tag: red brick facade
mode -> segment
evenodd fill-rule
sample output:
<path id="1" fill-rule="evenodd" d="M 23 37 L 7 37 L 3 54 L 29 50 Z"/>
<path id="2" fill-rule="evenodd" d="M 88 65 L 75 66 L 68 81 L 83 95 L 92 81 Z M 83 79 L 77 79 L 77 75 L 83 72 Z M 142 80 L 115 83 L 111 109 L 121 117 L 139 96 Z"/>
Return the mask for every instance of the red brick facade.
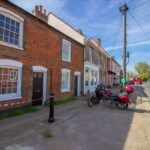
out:
<path id="1" fill-rule="evenodd" d="M 0 6 L 9 10 L 19 15 L 24 19 L 23 38 L 23 50 L 18 49 L 11 47 L 5 46 L 0 44 L 0 59 L 16 60 L 23 63 L 22 74 L 22 78 L 21 93 L 22 99 L 12 100 L 0 101 L 0 110 L 5 109 L 19 105 L 27 103 L 31 103 L 32 97 L 33 77 L 33 73 L 32 66 L 43 66 L 48 69 L 47 76 L 47 97 L 50 92 L 54 92 L 56 99 L 62 98 L 74 95 L 74 72 L 77 71 L 81 73 L 81 80 L 83 73 L 83 45 L 73 40 L 62 33 L 51 27 L 30 14 L 12 4 L 8 2 L 2 1 L 0 4 Z M 70 92 L 65 93 L 61 93 L 61 68 L 66 68 L 71 70 L 71 77 Z M 62 39 L 68 40 L 71 44 L 71 62 L 66 62 L 62 61 Z"/>

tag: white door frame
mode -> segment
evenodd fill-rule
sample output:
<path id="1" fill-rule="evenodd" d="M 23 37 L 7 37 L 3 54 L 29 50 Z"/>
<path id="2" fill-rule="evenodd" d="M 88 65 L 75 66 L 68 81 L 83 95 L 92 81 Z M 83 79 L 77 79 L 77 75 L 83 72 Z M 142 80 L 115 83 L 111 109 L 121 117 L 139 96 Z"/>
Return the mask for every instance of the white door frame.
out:
<path id="1" fill-rule="evenodd" d="M 42 66 L 32 66 L 33 73 L 34 72 L 43 72 L 43 99 L 42 103 L 44 104 L 46 100 L 46 96 L 47 86 L 47 71 L 48 69 L 46 67 Z"/>

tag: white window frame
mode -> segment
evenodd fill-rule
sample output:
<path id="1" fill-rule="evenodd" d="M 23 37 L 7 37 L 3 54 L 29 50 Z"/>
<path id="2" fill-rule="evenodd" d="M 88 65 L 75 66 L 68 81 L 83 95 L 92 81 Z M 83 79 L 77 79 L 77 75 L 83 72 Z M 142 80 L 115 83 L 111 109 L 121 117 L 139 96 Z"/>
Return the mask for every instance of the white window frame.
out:
<path id="1" fill-rule="evenodd" d="M 62 94 L 64 92 L 70 92 L 70 88 L 71 80 L 71 70 L 69 69 L 65 69 L 65 68 L 61 70 L 61 90 Z M 68 80 L 67 87 L 66 89 L 62 89 L 62 74 L 64 73 L 68 73 L 70 75 Z"/>
<path id="2" fill-rule="evenodd" d="M 18 73 L 17 88 L 17 93 L 7 94 L 0 94 L 0 101 L 2 101 L 11 100 L 23 98 L 21 96 L 21 87 L 22 81 L 21 83 L 22 79 L 22 68 L 23 64 L 21 62 L 13 60 L 5 59 L 0 59 L 0 67 L 9 68 L 16 68 L 18 69 Z"/>
<path id="3" fill-rule="evenodd" d="M 23 31 L 24 19 L 15 13 L 9 10 L 2 7 L 0 7 L 0 14 L 1 14 L 10 18 L 14 20 L 15 21 L 19 22 L 20 24 L 20 31 L 19 36 L 20 34 L 19 39 L 19 45 L 18 46 L 13 44 L 7 43 L 3 41 L 0 41 L 0 44 L 3 45 L 10 47 L 16 48 L 22 50 L 23 50 Z"/>
<path id="4" fill-rule="evenodd" d="M 71 43 L 68 41 L 64 39 L 62 39 L 62 60 L 64 61 L 71 62 Z M 68 55 L 69 53 L 68 58 L 69 59 L 63 58 L 63 44 L 67 44 L 69 46 L 69 50 Z"/>

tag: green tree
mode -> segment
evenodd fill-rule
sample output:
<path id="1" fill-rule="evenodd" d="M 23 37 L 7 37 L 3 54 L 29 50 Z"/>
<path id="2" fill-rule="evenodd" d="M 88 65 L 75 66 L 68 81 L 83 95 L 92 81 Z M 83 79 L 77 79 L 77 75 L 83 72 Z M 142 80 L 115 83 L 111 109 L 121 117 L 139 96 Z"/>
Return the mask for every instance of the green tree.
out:
<path id="1" fill-rule="evenodd" d="M 150 65 L 146 62 L 140 62 L 136 64 L 135 67 L 136 70 L 139 76 L 142 80 L 146 80 L 150 79 Z"/>

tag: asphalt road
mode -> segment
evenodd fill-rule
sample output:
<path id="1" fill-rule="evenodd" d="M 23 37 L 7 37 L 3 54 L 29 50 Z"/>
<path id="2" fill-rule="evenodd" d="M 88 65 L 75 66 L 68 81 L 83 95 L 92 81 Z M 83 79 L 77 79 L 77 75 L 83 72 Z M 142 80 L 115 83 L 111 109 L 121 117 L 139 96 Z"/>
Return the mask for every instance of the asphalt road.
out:
<path id="1" fill-rule="evenodd" d="M 98 105 L 91 108 L 87 107 L 86 102 L 82 100 L 62 106 L 56 108 L 56 122 L 51 125 L 47 123 L 47 110 L 42 110 L 41 113 L 38 112 L 31 115 L 20 116 L 18 120 L 18 118 L 9 119 L 1 122 L 0 125 L 0 149 L 3 150 L 149 150 L 150 146 L 150 110 L 149 99 L 147 96 L 147 101 L 140 103 L 131 105 L 129 110 L 122 111 L 112 106 Z M 147 95 L 146 91 L 149 91 L 149 86 L 146 86 L 146 90 L 144 85 L 144 88 L 137 87 L 138 93 L 143 92 Z M 43 133 L 48 131 L 52 133 L 52 138 L 44 138 Z"/>

